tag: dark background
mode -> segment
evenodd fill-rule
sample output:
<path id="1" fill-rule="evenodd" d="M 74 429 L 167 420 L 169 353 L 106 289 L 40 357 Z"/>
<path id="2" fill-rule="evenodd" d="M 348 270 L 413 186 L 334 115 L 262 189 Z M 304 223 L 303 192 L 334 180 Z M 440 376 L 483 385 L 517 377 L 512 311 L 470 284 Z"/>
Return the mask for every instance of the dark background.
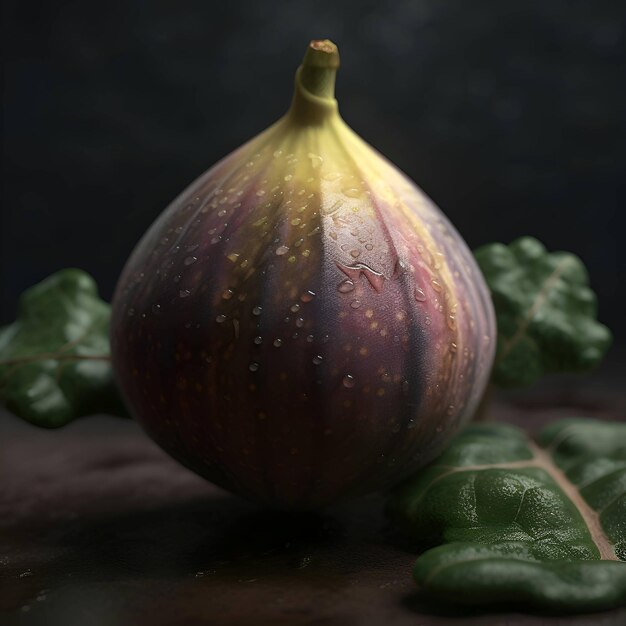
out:
<path id="1" fill-rule="evenodd" d="M 418 182 L 452 220 L 472 247 L 494 240 L 507 241 L 524 234 L 534 234 L 550 248 L 575 251 L 586 262 L 601 303 L 601 319 L 615 330 L 617 344 L 610 358 L 618 362 L 626 347 L 624 324 L 626 259 L 624 199 L 626 164 L 626 41 L 623 0 L 586 2 L 558 0 L 522 2 L 495 0 L 428 0 L 381 3 L 354 1 L 230 2 L 138 0 L 108 3 L 10 0 L 3 2 L 4 108 L 0 282 L 0 323 L 12 319 L 19 292 L 62 266 L 80 266 L 94 275 L 108 299 L 127 255 L 144 230 L 176 194 L 214 162 L 278 118 L 290 103 L 293 75 L 309 39 L 328 37 L 338 42 L 343 59 L 337 89 L 342 114 L 354 129 Z"/>

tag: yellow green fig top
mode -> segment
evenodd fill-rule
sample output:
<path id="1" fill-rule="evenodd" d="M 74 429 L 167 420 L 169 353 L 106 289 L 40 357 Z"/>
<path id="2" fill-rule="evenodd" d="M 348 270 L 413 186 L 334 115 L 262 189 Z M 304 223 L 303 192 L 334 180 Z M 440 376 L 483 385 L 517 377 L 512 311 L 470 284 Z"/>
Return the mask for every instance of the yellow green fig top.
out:
<path id="1" fill-rule="evenodd" d="M 350 129 L 340 117 L 333 92 L 339 60 L 337 46 L 327 40 L 312 41 L 296 74 L 294 98 L 286 115 L 203 174 L 175 199 L 141 239 L 126 265 L 114 297 L 111 337 L 114 368 L 130 410 L 159 444 L 188 467 L 232 492 L 281 508 L 308 509 L 393 484 L 435 457 L 475 410 L 488 379 L 495 346 L 494 316 L 488 290 L 467 246 L 450 223 L 419 188 Z"/>

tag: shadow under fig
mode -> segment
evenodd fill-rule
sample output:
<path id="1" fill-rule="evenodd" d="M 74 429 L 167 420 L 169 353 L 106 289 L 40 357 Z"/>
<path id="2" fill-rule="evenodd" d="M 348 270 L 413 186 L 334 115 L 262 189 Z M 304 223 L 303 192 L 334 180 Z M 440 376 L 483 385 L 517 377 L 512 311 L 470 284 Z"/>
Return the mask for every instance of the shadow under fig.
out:
<path id="1" fill-rule="evenodd" d="M 439 618 L 446 618 L 450 620 L 463 620 L 463 624 L 473 625 L 488 626 L 495 624 L 494 619 L 498 619 L 497 625 L 505 622 L 500 621 L 504 615 L 511 616 L 505 620 L 507 624 L 536 624 L 561 626 L 566 623 L 570 626 L 622 626 L 626 618 L 626 609 L 610 609 L 602 612 L 586 613 L 576 613 L 534 608 L 522 602 L 517 603 L 511 602 L 494 603 L 487 605 L 456 605 L 449 602 L 434 599 L 425 592 L 418 589 L 402 597 L 401 603 L 407 609 L 420 616 L 426 615 Z"/>
<path id="2" fill-rule="evenodd" d="M 307 583 L 324 582 L 357 571 L 368 562 L 362 546 L 371 529 L 347 519 L 341 514 L 285 513 L 258 508 L 236 497 L 225 495 L 106 518 L 82 519 L 57 524 L 47 529 L 19 529 L 11 540 L 18 545 L 18 557 L 8 564 L 9 577 L 16 585 L 31 582 L 35 588 L 51 588 L 66 583 L 117 582 L 132 579 L 166 579 L 179 580 L 210 577 L 216 581 L 229 581 L 264 577 L 298 579 Z M 22 572 L 30 573 L 24 579 Z"/>

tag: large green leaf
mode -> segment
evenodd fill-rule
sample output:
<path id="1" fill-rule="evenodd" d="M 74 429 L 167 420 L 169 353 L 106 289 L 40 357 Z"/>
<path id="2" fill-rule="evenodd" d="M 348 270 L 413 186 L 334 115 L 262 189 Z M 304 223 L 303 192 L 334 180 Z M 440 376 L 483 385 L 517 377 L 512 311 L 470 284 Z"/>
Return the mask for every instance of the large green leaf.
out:
<path id="1" fill-rule="evenodd" d="M 600 610 L 626 604 L 626 558 L 626 424 L 573 419 L 553 423 L 540 434 L 537 445 L 518 429 L 503 424 L 475 424 L 463 431 L 437 461 L 400 486 L 389 502 L 389 514 L 420 547 L 431 547 L 416 560 L 414 578 L 426 596 L 460 605 L 513 603 L 524 607 L 573 612 Z"/>
<path id="2" fill-rule="evenodd" d="M 63 269 L 24 292 L 20 300 L 18 319 L 12 324 L 0 329 L 0 402 L 17 415 L 39 426 L 52 427 L 62 426 L 79 416 L 99 412 L 107 412 L 121 415 L 125 413 L 114 382 L 110 363 L 108 330 L 110 315 L 110 306 L 99 298 L 95 282 L 89 275 L 79 269 Z"/>
<path id="3" fill-rule="evenodd" d="M 596 320 L 597 306 L 595 293 L 589 288 L 586 268 L 577 256 L 564 252 L 548 253 L 540 242 L 530 237 L 522 237 L 508 246 L 498 243 L 490 244 L 477 249 L 474 254 L 490 289 L 496 313 L 498 335 L 497 350 L 492 379 L 499 386 L 519 386 L 529 384 L 547 372 L 576 372 L 589 370 L 599 363 L 611 343 L 611 332 Z"/>

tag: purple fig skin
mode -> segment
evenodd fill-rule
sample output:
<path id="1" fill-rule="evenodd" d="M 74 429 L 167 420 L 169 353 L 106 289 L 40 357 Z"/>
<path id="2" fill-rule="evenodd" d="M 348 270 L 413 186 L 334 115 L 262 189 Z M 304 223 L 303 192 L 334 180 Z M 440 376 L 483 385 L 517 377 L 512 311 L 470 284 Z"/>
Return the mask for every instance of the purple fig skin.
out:
<path id="1" fill-rule="evenodd" d="M 465 242 L 418 187 L 349 129 L 338 114 L 336 100 L 307 92 L 300 69 L 292 108 L 281 120 L 214 166 L 175 199 L 144 235 L 125 266 L 114 296 L 111 338 L 114 369 L 130 411 L 157 443 L 181 463 L 219 486 L 270 506 L 287 509 L 312 509 L 394 484 L 434 458 L 477 407 L 489 377 L 495 348 L 495 323 L 489 292 Z"/>

